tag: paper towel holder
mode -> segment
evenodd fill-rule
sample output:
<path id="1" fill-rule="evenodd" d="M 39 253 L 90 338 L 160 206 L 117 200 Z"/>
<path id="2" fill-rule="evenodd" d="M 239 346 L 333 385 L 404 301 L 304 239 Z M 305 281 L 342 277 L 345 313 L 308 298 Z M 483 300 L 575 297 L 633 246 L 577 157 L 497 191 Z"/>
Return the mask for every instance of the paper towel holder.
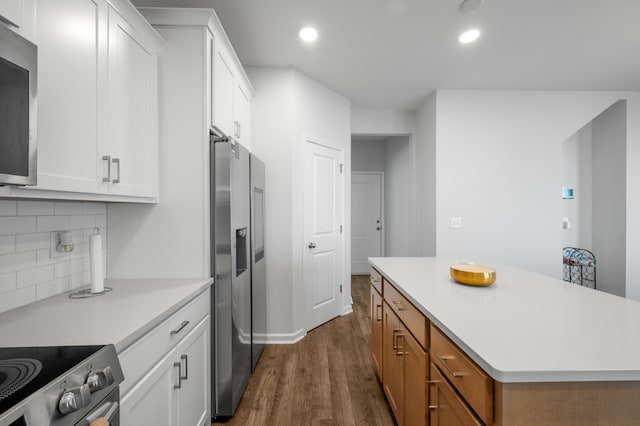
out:
<path id="1" fill-rule="evenodd" d="M 69 253 L 73 251 L 75 246 L 74 245 L 72 236 L 72 232 L 68 231 L 59 231 L 58 234 L 58 243 L 56 246 L 56 251 L 63 253 Z"/>

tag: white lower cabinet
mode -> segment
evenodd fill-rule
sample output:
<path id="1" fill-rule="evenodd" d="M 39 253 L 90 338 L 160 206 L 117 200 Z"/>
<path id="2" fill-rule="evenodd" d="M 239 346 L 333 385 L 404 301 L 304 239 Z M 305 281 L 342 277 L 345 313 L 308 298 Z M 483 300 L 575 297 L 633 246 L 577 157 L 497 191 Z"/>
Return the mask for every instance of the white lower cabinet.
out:
<path id="1" fill-rule="evenodd" d="M 121 425 L 126 426 L 142 425 L 167 426 L 178 424 L 176 403 L 174 386 L 176 382 L 176 369 L 174 365 L 176 358 L 177 349 L 174 349 L 158 362 L 148 374 L 130 391 L 121 399 L 120 415 Z"/>
<path id="2" fill-rule="evenodd" d="M 177 400 L 177 421 L 174 425 L 187 426 L 195 426 L 210 422 L 211 418 L 209 409 L 210 399 L 209 389 L 210 371 L 210 357 L 208 356 L 210 348 L 210 319 L 208 315 L 178 346 L 177 351 L 179 373 L 181 374 L 175 393 Z"/>
<path id="3" fill-rule="evenodd" d="M 133 387 L 121 398 L 121 422 L 123 426 L 148 424 L 174 426 L 200 426 L 210 421 L 210 412 L 209 408 L 210 398 L 209 388 L 210 370 L 209 344 L 210 327 L 208 314 L 181 342 L 167 354 Z"/>

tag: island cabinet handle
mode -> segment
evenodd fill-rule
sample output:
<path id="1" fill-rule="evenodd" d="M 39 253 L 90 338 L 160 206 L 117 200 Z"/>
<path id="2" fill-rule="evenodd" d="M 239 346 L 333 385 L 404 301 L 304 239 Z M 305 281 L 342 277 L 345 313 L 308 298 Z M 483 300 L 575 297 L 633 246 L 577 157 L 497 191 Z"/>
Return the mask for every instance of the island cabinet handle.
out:
<path id="1" fill-rule="evenodd" d="M 370 276 L 370 280 L 371 284 L 379 284 L 380 282 L 380 281 L 376 279 L 372 276 Z"/>
<path id="2" fill-rule="evenodd" d="M 175 335 L 181 332 L 189 323 L 189 321 L 182 321 L 182 322 L 178 328 L 170 332 L 170 335 Z"/>
<path id="3" fill-rule="evenodd" d="M 407 310 L 404 306 L 402 302 L 400 301 L 392 301 L 393 304 L 397 306 L 397 308 L 399 311 L 403 311 Z"/>
<path id="4" fill-rule="evenodd" d="M 400 334 L 396 334 L 399 333 L 403 330 L 399 329 L 393 329 L 392 332 L 392 336 L 393 348 L 396 352 L 397 354 L 398 344 L 397 339 L 399 335 Z"/>
<path id="5" fill-rule="evenodd" d="M 376 304 L 376 321 L 382 321 L 382 318 L 381 313 L 379 316 L 379 312 L 381 312 L 382 305 L 380 304 Z"/>
<path id="6" fill-rule="evenodd" d="M 397 356 L 401 356 L 405 354 L 406 352 L 403 347 L 405 345 L 401 346 L 400 345 L 399 341 L 401 337 L 404 341 L 404 336 L 406 335 L 398 333 L 396 336 L 397 343 L 395 348 L 396 350 L 396 354 Z"/>
<path id="7" fill-rule="evenodd" d="M 464 376 L 464 372 L 457 372 L 453 371 L 449 365 L 448 366 L 447 360 L 450 360 L 455 358 L 453 356 L 449 356 L 437 355 L 437 357 L 448 371 L 453 377 L 460 377 Z"/>

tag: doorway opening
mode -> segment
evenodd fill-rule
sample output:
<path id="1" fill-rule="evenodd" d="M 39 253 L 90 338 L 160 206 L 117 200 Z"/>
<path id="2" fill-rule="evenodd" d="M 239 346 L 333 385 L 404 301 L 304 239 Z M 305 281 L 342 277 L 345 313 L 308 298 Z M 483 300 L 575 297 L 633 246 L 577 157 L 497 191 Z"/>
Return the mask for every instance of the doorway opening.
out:
<path id="1" fill-rule="evenodd" d="M 412 197 L 411 190 L 412 168 L 410 135 L 352 135 L 351 158 L 352 181 L 351 186 L 351 224 L 352 228 L 351 243 L 351 270 L 353 275 L 369 274 L 370 268 L 367 261 L 368 257 L 393 256 L 411 256 Z"/>
<path id="2" fill-rule="evenodd" d="M 562 149 L 563 171 L 562 198 L 563 247 L 575 247 L 589 250 L 595 254 L 597 273 L 597 289 L 624 297 L 626 293 L 626 179 L 627 103 L 623 99 L 612 105 L 564 142 Z M 561 251 L 557 250 L 559 260 Z"/>

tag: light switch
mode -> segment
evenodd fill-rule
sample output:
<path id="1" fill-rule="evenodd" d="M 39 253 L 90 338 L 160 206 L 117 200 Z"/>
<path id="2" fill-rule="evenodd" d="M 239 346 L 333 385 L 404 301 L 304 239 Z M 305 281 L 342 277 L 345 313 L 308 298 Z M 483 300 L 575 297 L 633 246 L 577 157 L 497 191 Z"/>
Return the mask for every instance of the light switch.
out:
<path id="1" fill-rule="evenodd" d="M 571 224 L 568 217 L 563 217 L 562 219 L 562 223 L 563 229 L 570 229 L 571 225 Z"/>
<path id="2" fill-rule="evenodd" d="M 450 226 L 453 230 L 454 229 L 462 228 L 462 218 L 460 217 L 451 217 L 450 220 Z"/>

